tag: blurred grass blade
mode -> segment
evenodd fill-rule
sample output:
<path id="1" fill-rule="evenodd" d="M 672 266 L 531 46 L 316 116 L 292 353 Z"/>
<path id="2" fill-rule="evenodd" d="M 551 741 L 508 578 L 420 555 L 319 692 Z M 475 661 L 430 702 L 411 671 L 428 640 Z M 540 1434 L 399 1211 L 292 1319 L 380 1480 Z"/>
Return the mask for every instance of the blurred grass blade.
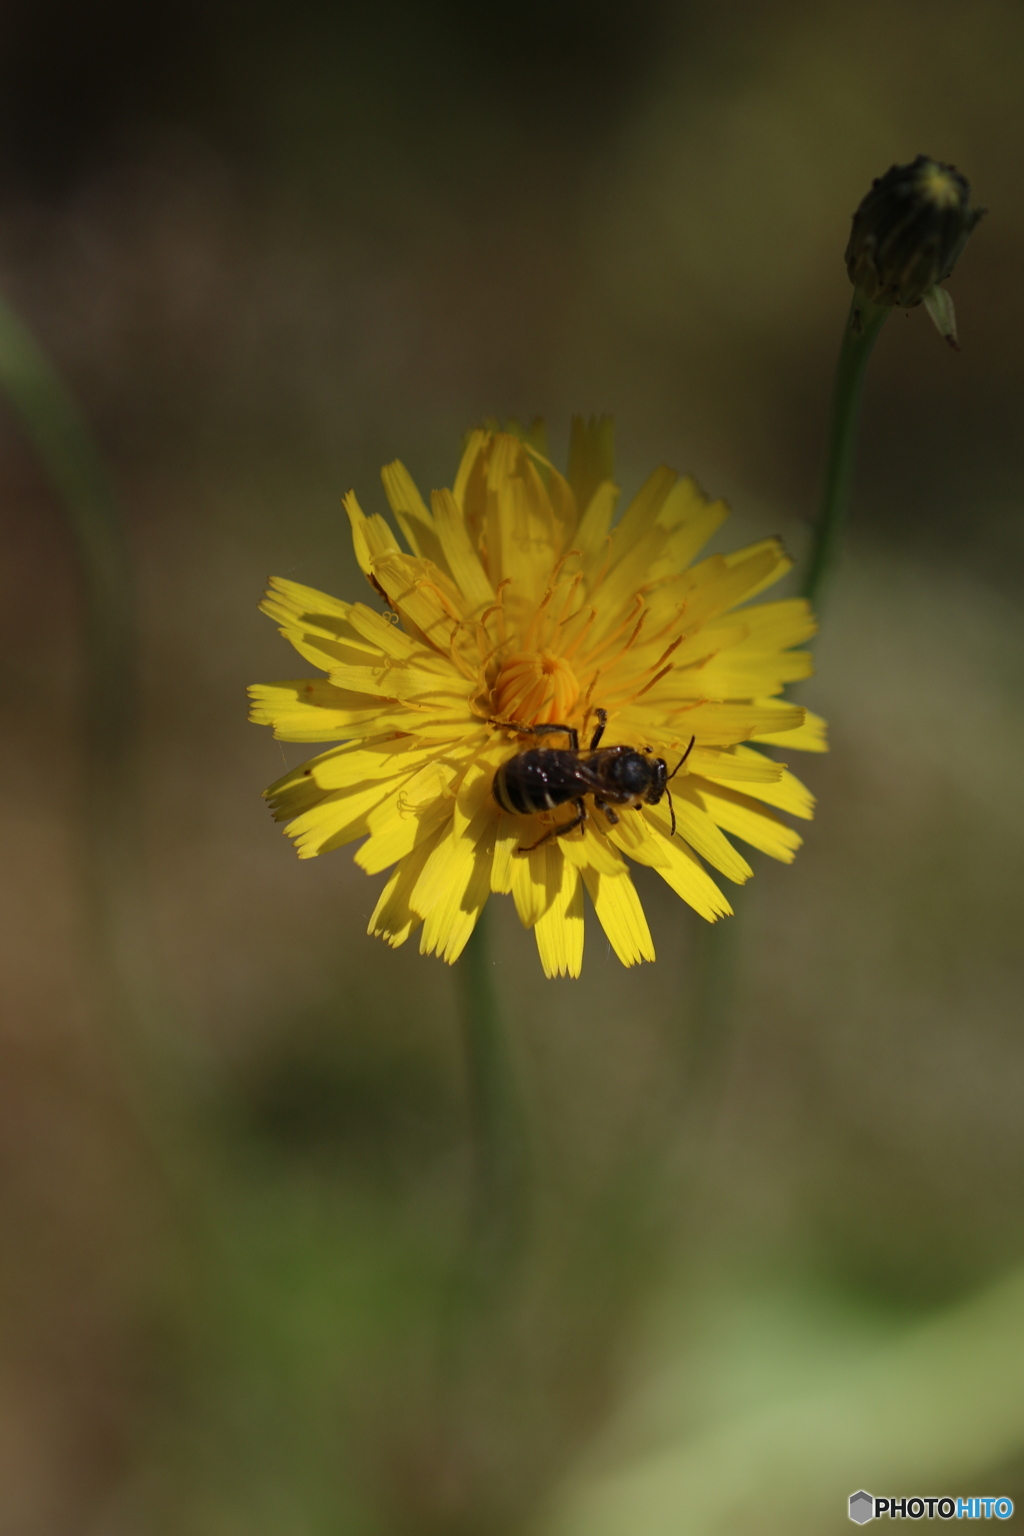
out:
<path id="1" fill-rule="evenodd" d="M 549 1519 L 537 1526 L 537 1536 L 636 1536 L 747 1536 L 820 1536 L 821 1532 L 847 1528 L 847 1496 L 859 1487 L 887 1495 L 1005 1493 L 988 1482 L 1024 1451 L 1024 1268 L 1018 1270 L 852 1360 L 844 1355 L 810 1390 L 781 1389 L 760 1404 L 709 1421 L 617 1468 L 607 1469 L 597 1460 L 594 1474 L 565 1489 Z M 663 1383 L 662 1398 L 669 1401 L 672 1389 Z"/>
<path id="2" fill-rule="evenodd" d="M 52 487 L 77 560 L 84 603 L 83 675 L 79 687 L 85 755 L 84 814 L 85 846 L 81 849 L 84 905 L 93 978 L 104 1004 L 125 1019 L 137 1010 L 144 943 L 139 927 L 144 922 L 140 888 L 136 746 L 137 690 L 131 569 L 122 513 L 106 467 L 69 390 L 37 342 L 6 301 L 0 298 L 0 388 L 18 417 Z"/>

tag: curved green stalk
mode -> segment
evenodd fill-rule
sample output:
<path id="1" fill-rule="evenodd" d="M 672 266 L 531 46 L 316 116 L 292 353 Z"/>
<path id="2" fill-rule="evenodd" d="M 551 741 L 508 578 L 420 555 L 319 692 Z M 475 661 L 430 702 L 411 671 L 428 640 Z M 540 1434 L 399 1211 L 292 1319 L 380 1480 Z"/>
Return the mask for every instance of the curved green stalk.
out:
<path id="1" fill-rule="evenodd" d="M 892 306 L 869 303 L 855 292 L 843 336 L 831 401 L 825 476 L 801 593 L 814 605 L 820 605 L 822 590 L 839 557 L 850 502 L 860 408 L 865 372 L 874 343 Z"/>
<path id="2" fill-rule="evenodd" d="M 843 336 L 831 400 L 825 475 L 801 593 L 820 611 L 822 592 L 839 559 L 850 503 L 860 409 L 866 368 L 877 336 L 892 307 L 866 301 L 855 292 Z M 741 953 L 739 912 L 733 917 L 701 933 L 697 941 L 688 1074 L 690 1088 L 698 1094 L 712 1092 L 711 1082 L 722 1070 L 729 1024 L 734 1012 L 738 967 Z"/>

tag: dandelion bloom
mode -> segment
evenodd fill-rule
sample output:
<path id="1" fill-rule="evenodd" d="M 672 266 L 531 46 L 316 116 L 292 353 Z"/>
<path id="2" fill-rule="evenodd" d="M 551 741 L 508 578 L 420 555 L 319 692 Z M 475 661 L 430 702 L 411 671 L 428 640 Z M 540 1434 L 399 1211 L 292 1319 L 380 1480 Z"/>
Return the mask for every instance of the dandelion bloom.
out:
<path id="1" fill-rule="evenodd" d="M 396 461 L 381 472 L 385 491 L 409 553 L 381 515 L 365 516 L 352 492 L 345 498 L 358 562 L 387 612 L 274 578 L 262 607 L 306 661 L 327 675 L 252 687 L 252 719 L 285 740 L 342 742 L 280 778 L 266 793 L 303 859 L 363 839 L 354 859 L 369 875 L 392 869 L 368 929 L 398 947 L 422 924 L 421 951 L 456 961 L 491 893 L 511 893 L 522 924 L 533 929 L 545 974 L 580 974 L 584 936 L 584 886 L 613 949 L 626 966 L 655 954 L 627 860 L 649 866 L 709 922 L 732 910 L 704 865 L 741 884 L 753 871 L 726 834 L 787 863 L 802 839 L 776 812 L 810 817 L 813 798 L 789 772 L 747 743 L 768 741 L 823 751 L 822 722 L 778 697 L 785 684 L 810 674 L 810 656 L 800 646 L 816 629 L 808 604 L 799 598 L 737 608 L 780 578 L 792 564 L 776 539 L 691 563 L 728 512 L 664 466 L 654 471 L 615 526 L 611 423 L 574 420 L 567 478 L 547 458 L 537 434 L 481 429 L 470 435 L 452 488 L 433 492 L 429 510 L 404 466 Z M 661 801 L 623 809 L 614 823 L 589 796 L 587 821 L 567 835 L 546 835 L 577 815 L 572 803 L 526 816 L 503 811 L 494 796 L 495 775 L 516 753 L 568 742 L 511 728 L 557 723 L 576 728 L 585 747 L 600 711 L 608 712 L 604 745 L 623 745 L 664 758 L 671 772 L 693 745 Z"/>

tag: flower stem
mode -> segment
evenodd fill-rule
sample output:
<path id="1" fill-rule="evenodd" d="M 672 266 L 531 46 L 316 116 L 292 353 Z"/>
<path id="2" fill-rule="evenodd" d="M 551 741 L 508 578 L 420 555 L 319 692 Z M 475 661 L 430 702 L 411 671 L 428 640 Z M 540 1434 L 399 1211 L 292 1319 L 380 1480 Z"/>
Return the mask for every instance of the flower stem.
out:
<path id="1" fill-rule="evenodd" d="M 861 400 L 868 359 L 891 306 L 871 303 L 855 292 L 844 330 L 831 401 L 825 476 L 801 593 L 820 611 L 821 593 L 839 558 L 850 501 Z M 699 933 L 695 956 L 695 986 L 692 1005 L 693 1020 L 689 1040 L 688 1082 L 693 1093 L 713 1099 L 729 1047 L 741 950 L 741 919 L 738 911 L 732 918 Z"/>
<path id="2" fill-rule="evenodd" d="M 835 378 L 831 403 L 826 470 L 802 592 L 813 605 L 820 607 L 822 590 L 839 558 L 850 500 L 861 399 L 866 368 L 875 341 L 891 306 L 871 304 L 855 292 L 844 332 Z"/>
<path id="3" fill-rule="evenodd" d="M 461 1008 L 470 1101 L 474 1154 L 472 1226 L 477 1258 L 485 1268 L 508 1262 L 522 1246 L 526 1216 L 528 1159 L 523 1108 L 518 1095 L 515 1074 L 494 985 L 494 962 L 490 955 L 485 908 L 456 968 L 461 987 Z"/>

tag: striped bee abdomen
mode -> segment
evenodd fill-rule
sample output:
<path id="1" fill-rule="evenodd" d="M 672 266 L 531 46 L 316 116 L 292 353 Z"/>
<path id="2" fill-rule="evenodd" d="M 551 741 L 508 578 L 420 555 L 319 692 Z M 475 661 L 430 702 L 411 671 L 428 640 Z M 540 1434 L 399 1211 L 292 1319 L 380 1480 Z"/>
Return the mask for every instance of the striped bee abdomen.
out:
<path id="1" fill-rule="evenodd" d="M 581 781 L 577 755 L 568 751 L 532 749 L 513 757 L 500 767 L 494 777 L 493 792 L 496 801 L 505 811 L 525 815 L 555 809 L 586 792 L 588 786 L 585 780 Z"/>

